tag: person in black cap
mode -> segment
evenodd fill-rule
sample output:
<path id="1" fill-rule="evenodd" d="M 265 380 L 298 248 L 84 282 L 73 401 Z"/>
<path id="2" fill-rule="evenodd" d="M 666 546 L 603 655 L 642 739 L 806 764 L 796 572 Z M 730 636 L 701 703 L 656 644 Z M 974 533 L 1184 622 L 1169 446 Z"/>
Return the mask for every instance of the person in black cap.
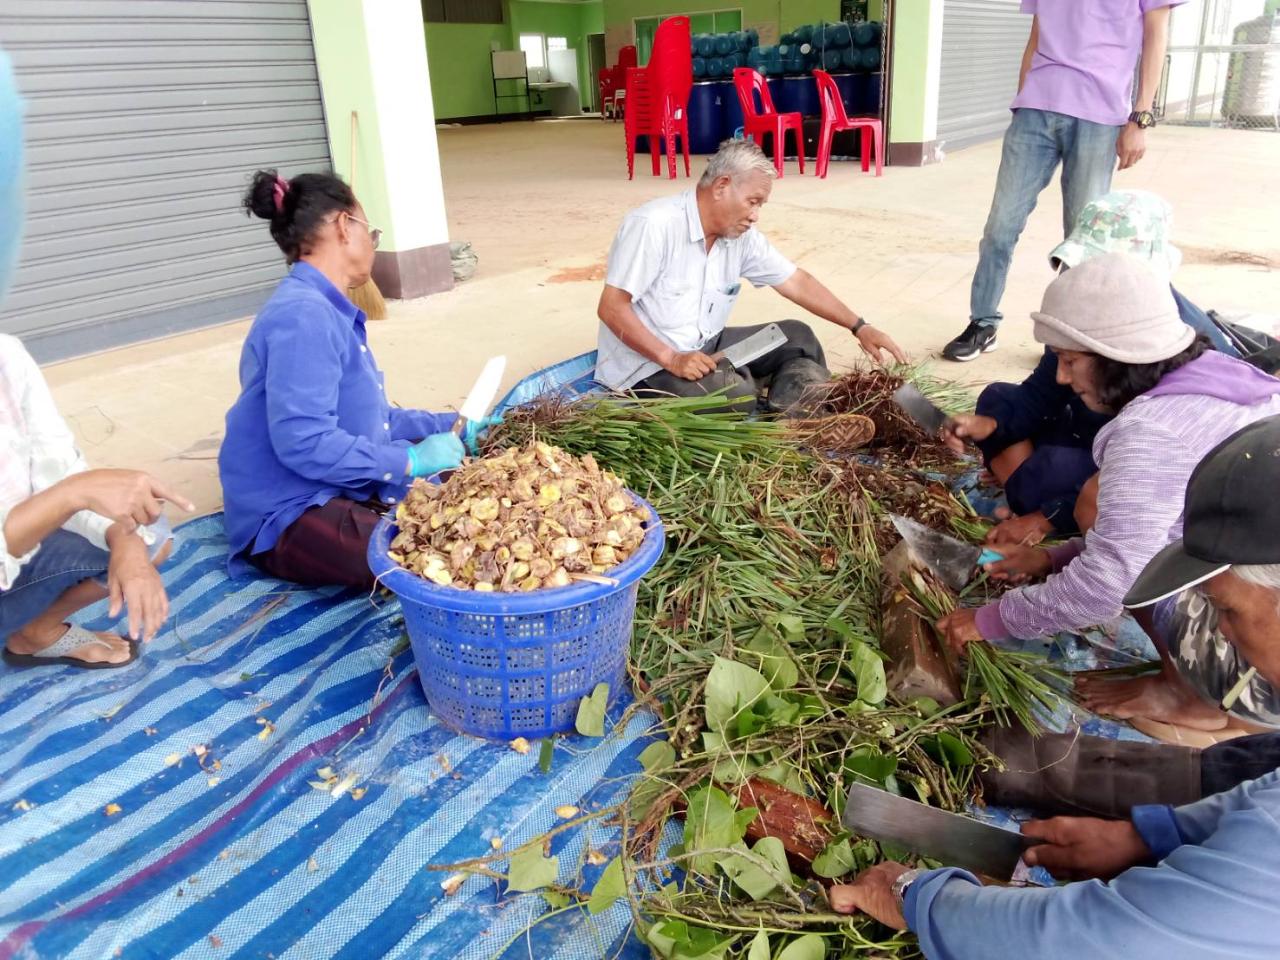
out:
<path id="1" fill-rule="evenodd" d="M 1263 960 L 1280 954 L 1280 770 L 1272 770 L 1229 790 L 1177 807 L 1165 802 L 1133 807 L 1127 820 L 1063 817 L 1023 824 L 1023 833 L 1034 841 L 1023 856 L 1028 865 L 1043 865 L 1057 876 L 1083 880 L 1054 888 L 1022 889 L 983 885 L 973 874 L 959 869 L 911 870 L 901 863 L 882 862 L 828 892 L 834 912 L 863 912 L 894 928 L 915 930 L 928 960 L 998 960 L 1034 954 L 1048 960 L 1094 957 L 1133 960 Z M 1273 496 L 1280 479 L 1280 416 L 1250 424 L 1211 451 L 1193 474 L 1187 489 L 1185 535 L 1151 560 L 1124 599 L 1128 607 L 1140 609 L 1193 588 L 1202 591 L 1219 613 L 1219 629 L 1244 666 L 1271 685 L 1280 686 L 1280 502 Z"/>
<path id="2" fill-rule="evenodd" d="M 1206 609 L 1215 629 L 1210 636 L 1178 612 L 1171 619 L 1176 631 L 1157 635 L 1166 666 L 1159 676 L 1138 681 L 1156 690 L 1150 701 L 1181 703 L 1180 714 L 1199 720 L 1201 727 L 1223 726 L 1239 717 L 1260 723 L 1275 715 L 1280 676 L 1280 504 L 1273 494 L 1280 485 L 1280 417 L 1270 417 L 1243 429 L 1212 450 L 1192 475 L 1186 496 L 1184 538 L 1170 545 L 1149 563 L 1124 599 L 1127 606 L 1140 612 L 1161 603 L 1176 602 L 1178 611 Z M 1041 813 L 1125 816 L 1132 806 L 1148 802 L 1185 803 L 1221 791 L 1280 767 L 1280 732 L 1241 737 L 1200 750 L 1163 744 L 1112 741 L 1068 733 L 1031 738 L 1015 730 L 994 730 L 987 738 L 987 746 L 1005 762 L 1005 769 L 981 775 L 987 802 L 1031 808 Z M 1118 689 L 1133 689 L 1133 681 L 1113 681 Z"/>

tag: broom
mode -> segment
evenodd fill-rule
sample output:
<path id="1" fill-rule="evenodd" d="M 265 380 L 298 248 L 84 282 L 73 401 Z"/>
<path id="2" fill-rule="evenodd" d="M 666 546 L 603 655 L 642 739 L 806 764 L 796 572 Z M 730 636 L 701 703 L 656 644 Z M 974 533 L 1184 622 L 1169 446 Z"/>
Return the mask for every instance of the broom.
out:
<path id="1" fill-rule="evenodd" d="M 348 291 L 349 298 L 366 316 L 370 320 L 384 320 L 388 315 L 386 300 L 371 277 L 363 284 Z M 349 178 L 353 193 L 355 189 L 356 149 L 358 130 L 358 114 L 354 109 L 351 113 L 350 159 Z"/>

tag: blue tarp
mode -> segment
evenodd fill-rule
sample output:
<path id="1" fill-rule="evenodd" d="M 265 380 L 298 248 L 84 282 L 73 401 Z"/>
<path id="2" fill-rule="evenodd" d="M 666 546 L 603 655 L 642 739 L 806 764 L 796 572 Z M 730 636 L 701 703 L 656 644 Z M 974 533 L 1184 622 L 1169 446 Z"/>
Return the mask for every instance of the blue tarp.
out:
<path id="1" fill-rule="evenodd" d="M 0 957 L 144 958 L 499 957 L 513 939 L 510 956 L 575 958 L 604 955 L 623 945 L 631 918 L 624 903 L 592 919 L 577 909 L 524 930 L 549 909 L 540 895 L 509 895 L 491 880 L 475 876 L 449 897 L 431 866 L 494 854 L 495 839 L 508 850 L 562 822 L 554 810 L 568 803 L 588 811 L 610 805 L 630 787 L 655 719 L 642 711 L 618 729 L 619 707 L 603 740 L 568 737 L 558 742 L 550 774 L 539 772 L 537 744 L 529 754 L 453 733 L 430 715 L 408 651 L 389 659 L 404 634 L 397 602 L 328 590 L 305 590 L 265 578 L 228 580 L 221 518 L 207 517 L 181 528 L 179 545 L 164 574 L 175 612 L 169 625 L 127 669 L 92 671 L 63 667 L 0 670 Z M 616 831 L 597 821 L 554 838 L 563 881 L 574 881 L 588 849 L 616 853 Z M 316 789 L 326 767 L 362 795 Z M 112 627 L 99 606 L 80 619 L 96 629 Z"/>

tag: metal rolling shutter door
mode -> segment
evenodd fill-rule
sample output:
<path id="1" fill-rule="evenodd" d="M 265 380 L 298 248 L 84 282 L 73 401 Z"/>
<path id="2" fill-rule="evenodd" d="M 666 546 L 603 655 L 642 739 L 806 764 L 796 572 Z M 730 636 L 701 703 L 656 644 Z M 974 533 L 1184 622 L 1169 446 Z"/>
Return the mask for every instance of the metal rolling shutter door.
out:
<path id="1" fill-rule="evenodd" d="M 286 176 L 331 166 L 306 0 L 5 0 L 0 6 L 0 43 L 11 57 L 27 104 L 27 211 L 22 254 L 14 285 L 0 310 L 0 331 L 21 336 L 39 360 L 56 359 L 243 316 L 255 310 L 284 271 L 283 261 L 263 222 L 246 218 L 239 202 L 251 170 L 276 165 Z"/>
<path id="2" fill-rule="evenodd" d="M 937 138 L 945 143 L 944 149 L 953 149 L 1002 135 L 1011 118 L 1009 107 L 1016 93 L 1020 61 L 1030 33 L 1032 18 L 1019 12 L 1019 0 L 945 0 L 944 7 Z"/>

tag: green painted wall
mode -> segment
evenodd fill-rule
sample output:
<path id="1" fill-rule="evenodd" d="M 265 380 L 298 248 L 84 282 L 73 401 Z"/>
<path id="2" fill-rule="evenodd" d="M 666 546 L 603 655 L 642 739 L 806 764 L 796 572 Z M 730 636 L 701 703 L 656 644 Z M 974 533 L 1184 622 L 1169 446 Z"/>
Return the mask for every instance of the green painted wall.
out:
<path id="1" fill-rule="evenodd" d="M 350 182 L 352 160 L 352 110 L 358 112 L 357 143 L 355 152 L 356 178 L 352 185 L 370 221 L 384 227 L 383 249 L 398 250 L 391 223 L 388 188 L 383 175 L 384 164 L 371 76 L 367 37 L 361 5 L 341 0 L 310 0 L 313 38 L 322 91 L 332 158 L 335 171 Z"/>
<path id="2" fill-rule="evenodd" d="M 891 84 L 890 134 L 893 142 L 917 143 L 925 141 L 926 80 L 929 52 L 930 0 L 899 0 L 900 4 L 895 21 L 893 39 L 893 70 Z"/>
<path id="3" fill-rule="evenodd" d="M 578 87 L 583 106 L 591 106 L 589 64 L 586 36 L 590 33 L 603 33 L 603 3 L 599 1 L 587 3 L 536 2 L 538 0 L 510 0 L 508 14 L 510 26 L 511 48 L 515 49 L 517 36 L 522 33 L 538 33 L 548 36 L 564 36 L 577 54 L 579 80 Z"/>
<path id="4" fill-rule="evenodd" d="M 779 32 L 787 32 L 799 26 L 823 21 L 832 22 L 840 20 L 840 0 L 783 0 L 779 4 Z"/>
<path id="5" fill-rule="evenodd" d="M 510 30 L 507 24 L 449 24 L 427 23 L 425 27 L 428 63 L 435 113 L 437 120 L 492 114 L 495 110 L 490 64 L 491 42 L 497 42 L 501 49 L 510 49 Z M 503 112 L 513 112 L 521 101 L 503 99 Z"/>

